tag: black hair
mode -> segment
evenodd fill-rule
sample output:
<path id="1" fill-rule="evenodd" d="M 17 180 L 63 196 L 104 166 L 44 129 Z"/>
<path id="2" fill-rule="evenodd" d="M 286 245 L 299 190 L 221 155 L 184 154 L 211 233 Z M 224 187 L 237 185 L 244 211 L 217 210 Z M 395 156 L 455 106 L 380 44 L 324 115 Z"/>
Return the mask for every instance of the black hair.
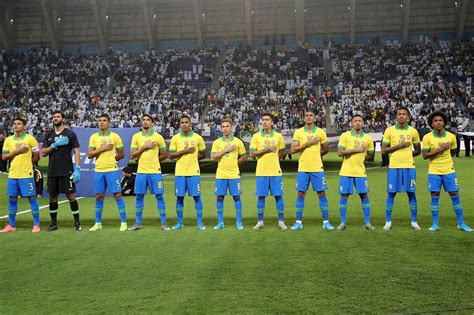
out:
<path id="1" fill-rule="evenodd" d="M 400 106 L 397 108 L 397 112 L 401 110 L 405 110 L 408 114 L 408 116 L 411 116 L 410 112 L 408 108 L 404 106 Z"/>
<path id="2" fill-rule="evenodd" d="M 360 117 L 363 121 L 363 117 L 359 114 L 354 114 L 351 118 L 351 122 L 355 117 Z"/>
<path id="3" fill-rule="evenodd" d="M 62 116 L 60 117 L 64 119 L 64 113 L 60 110 L 54 110 L 52 114 L 54 116 L 55 114 L 59 114 Z"/>
<path id="4" fill-rule="evenodd" d="M 267 112 L 268 113 L 265 113 L 261 116 L 262 118 L 268 116 L 266 117 L 270 117 L 270 118 L 273 123 L 274 118 L 272 114 Z"/>
<path id="5" fill-rule="evenodd" d="M 102 114 L 98 117 L 101 118 L 106 118 L 110 123 L 110 116 L 109 115 L 104 113 L 105 114 Z"/>
<path id="6" fill-rule="evenodd" d="M 182 115 L 179 120 L 181 121 L 181 120 L 186 118 L 187 119 L 191 122 L 191 120 L 190 116 L 186 115 Z"/>
<path id="7" fill-rule="evenodd" d="M 144 114 L 142 117 L 142 118 L 147 117 L 153 122 L 154 122 L 154 118 L 150 115 L 148 114 Z"/>
<path id="8" fill-rule="evenodd" d="M 131 168 L 127 166 L 128 167 L 124 167 L 123 170 L 123 172 L 127 174 L 132 174 L 132 172 Z"/>
<path id="9" fill-rule="evenodd" d="M 436 111 L 436 112 L 431 113 L 428 118 L 428 123 L 431 128 L 432 124 L 432 123 L 435 117 L 441 117 L 443 119 L 445 127 L 448 121 L 448 118 L 446 114 L 440 111 Z"/>

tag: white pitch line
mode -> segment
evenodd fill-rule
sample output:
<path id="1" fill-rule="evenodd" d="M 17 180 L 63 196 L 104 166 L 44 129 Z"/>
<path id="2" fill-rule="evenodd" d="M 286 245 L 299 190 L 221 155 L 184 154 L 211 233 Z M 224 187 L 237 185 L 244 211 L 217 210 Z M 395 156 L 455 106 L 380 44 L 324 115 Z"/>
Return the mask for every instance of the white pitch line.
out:
<path id="1" fill-rule="evenodd" d="M 31 209 L 29 209 L 24 211 L 18 212 L 17 211 L 17 215 L 25 214 L 26 213 L 31 212 Z M 45 205 L 40 207 L 39 206 L 39 210 L 43 209 L 47 207 L 49 207 L 49 205 Z M 59 202 L 57 203 L 59 204 L 63 204 L 61 203 L 69 202 L 69 200 L 64 200 Z M 8 218 L 8 215 L 4 215 L 6 216 L 1 216 L 0 219 L 4 219 Z M 76 200 L 78 200 L 86 197 L 77 197 Z"/>

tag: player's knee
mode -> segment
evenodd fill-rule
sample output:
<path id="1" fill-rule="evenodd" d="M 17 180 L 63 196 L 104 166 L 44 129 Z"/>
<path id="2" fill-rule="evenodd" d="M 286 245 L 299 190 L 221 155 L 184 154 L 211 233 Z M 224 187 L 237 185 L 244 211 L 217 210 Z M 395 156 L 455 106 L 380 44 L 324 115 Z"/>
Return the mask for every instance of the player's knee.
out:
<path id="1" fill-rule="evenodd" d="M 104 194 L 102 193 L 96 195 L 96 200 L 99 201 L 103 201 L 104 199 Z"/>
<path id="2" fill-rule="evenodd" d="M 318 191 L 317 194 L 319 198 L 322 198 L 326 196 L 325 191 Z"/>
<path id="3" fill-rule="evenodd" d="M 10 202 L 17 202 L 18 198 L 15 196 L 10 196 L 9 199 Z"/>
<path id="4" fill-rule="evenodd" d="M 238 194 L 237 196 L 233 196 L 233 200 L 237 202 L 241 200 L 241 198 Z"/>
<path id="5" fill-rule="evenodd" d="M 449 194 L 451 197 L 455 197 L 459 195 L 458 192 L 459 191 L 455 191 L 453 192 L 449 192 Z"/>
<path id="6" fill-rule="evenodd" d="M 361 199 L 365 199 L 369 196 L 368 195 L 367 193 L 363 193 L 359 194 L 359 195 Z M 347 197 L 345 198 L 348 198 L 348 194 Z"/>
<path id="7" fill-rule="evenodd" d="M 300 191 L 298 191 L 298 197 L 301 198 L 305 198 L 306 192 Z"/>
<path id="8" fill-rule="evenodd" d="M 440 196 L 440 192 L 431 192 L 431 196 L 434 197 L 439 197 Z M 450 194 L 451 196 L 451 193 Z"/>
<path id="9" fill-rule="evenodd" d="M 54 203 L 58 201 L 58 195 L 50 195 L 50 199 L 49 197 L 50 203 Z"/>
<path id="10" fill-rule="evenodd" d="M 349 195 L 347 194 L 342 194 L 340 195 L 341 199 L 348 199 Z"/>
<path id="11" fill-rule="evenodd" d="M 69 194 L 67 194 L 67 197 L 70 202 L 72 202 L 76 200 L 76 195 L 73 193 Z M 56 196 L 56 200 L 57 202 L 57 198 Z"/>
<path id="12" fill-rule="evenodd" d="M 144 199 L 144 194 L 137 194 L 136 196 L 136 200 L 139 201 L 145 200 Z"/>
<path id="13" fill-rule="evenodd" d="M 219 202 L 223 202 L 224 200 L 224 196 L 217 196 L 217 201 Z"/>
<path id="14" fill-rule="evenodd" d="M 121 198 L 122 198 L 122 196 L 121 192 L 117 193 L 114 193 L 113 195 L 115 199 L 116 200 L 117 200 Z"/>

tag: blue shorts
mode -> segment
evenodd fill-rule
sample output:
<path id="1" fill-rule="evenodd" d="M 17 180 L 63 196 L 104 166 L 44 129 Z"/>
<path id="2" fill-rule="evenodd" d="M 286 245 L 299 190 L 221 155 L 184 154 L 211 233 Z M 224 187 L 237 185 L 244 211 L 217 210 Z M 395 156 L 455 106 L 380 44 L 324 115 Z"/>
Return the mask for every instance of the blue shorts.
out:
<path id="1" fill-rule="evenodd" d="M 322 191 L 326 191 L 328 188 L 324 172 L 297 172 L 297 181 L 296 190 L 299 191 L 304 192 L 308 191 L 310 182 L 314 190 L 318 192 Z"/>
<path id="2" fill-rule="evenodd" d="M 179 197 L 184 197 L 187 191 L 189 196 L 200 196 L 201 194 L 200 176 L 175 176 L 175 195 Z"/>
<path id="3" fill-rule="evenodd" d="M 115 171 L 105 172 L 94 172 L 93 178 L 94 180 L 94 193 L 97 194 L 101 193 L 105 193 L 108 187 L 109 193 L 121 193 L 121 174 L 119 170 Z"/>
<path id="4" fill-rule="evenodd" d="M 35 182 L 33 177 L 29 178 L 17 179 L 9 178 L 8 181 L 7 195 L 10 196 L 18 196 L 27 197 L 36 196 L 36 189 Z"/>
<path id="5" fill-rule="evenodd" d="M 367 193 L 369 192 L 368 185 L 367 177 L 354 177 L 340 176 L 339 193 L 339 194 L 344 195 L 349 194 L 349 195 L 353 194 L 353 189 L 355 185 L 356 191 L 356 193 L 360 194 Z"/>
<path id="6" fill-rule="evenodd" d="M 416 192 L 416 168 L 389 168 L 387 176 L 387 192 L 391 193 L 406 192 Z"/>
<path id="7" fill-rule="evenodd" d="M 459 191 L 459 187 L 458 180 L 456 173 L 452 173 L 450 174 L 442 175 L 432 174 L 428 174 L 428 190 L 431 192 L 439 192 L 441 191 L 441 187 L 443 187 L 446 192 L 455 192 Z"/>
<path id="8" fill-rule="evenodd" d="M 135 194 L 146 194 L 147 188 L 149 188 L 151 194 L 164 194 L 164 184 L 162 174 L 151 174 L 137 173 L 136 175 L 134 189 Z"/>
<path id="9" fill-rule="evenodd" d="M 256 176 L 256 196 L 268 196 L 268 191 L 273 196 L 282 196 L 283 194 L 283 183 L 282 176 Z"/>
<path id="10" fill-rule="evenodd" d="M 229 194 L 232 196 L 237 196 L 242 194 L 241 186 L 241 182 L 240 178 L 237 178 L 233 179 L 216 179 L 215 182 L 215 195 L 219 196 L 223 196 L 227 195 L 227 190 L 229 190 Z"/>

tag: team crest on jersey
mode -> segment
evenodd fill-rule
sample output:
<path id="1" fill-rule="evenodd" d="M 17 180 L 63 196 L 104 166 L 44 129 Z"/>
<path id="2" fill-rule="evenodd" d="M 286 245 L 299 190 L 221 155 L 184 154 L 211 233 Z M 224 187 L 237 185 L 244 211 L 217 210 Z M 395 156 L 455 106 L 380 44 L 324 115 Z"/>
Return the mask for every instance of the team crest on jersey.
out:
<path id="1" fill-rule="evenodd" d="M 194 146 L 196 144 L 194 143 L 196 142 L 192 141 L 190 142 L 191 146 Z"/>

